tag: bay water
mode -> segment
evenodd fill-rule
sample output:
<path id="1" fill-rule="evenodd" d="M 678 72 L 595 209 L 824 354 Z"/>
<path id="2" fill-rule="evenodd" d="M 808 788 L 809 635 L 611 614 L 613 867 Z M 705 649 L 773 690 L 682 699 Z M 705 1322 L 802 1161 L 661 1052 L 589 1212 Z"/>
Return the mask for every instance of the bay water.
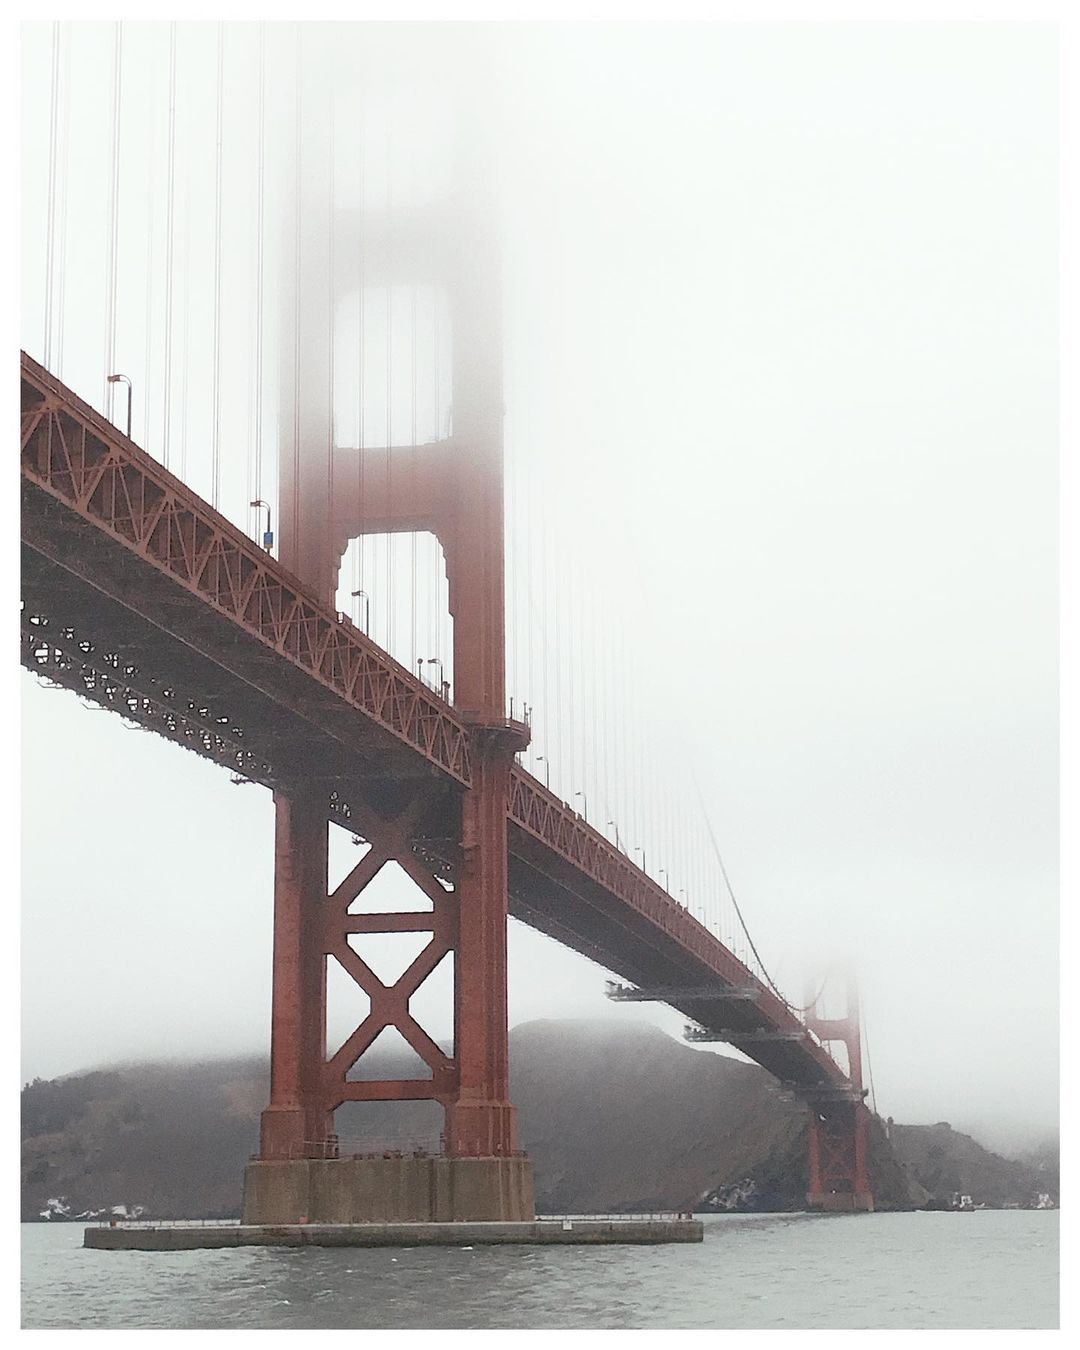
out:
<path id="1" fill-rule="evenodd" d="M 26 1328 L 346 1329 L 409 1328 L 735 1329 L 740 1328 L 1052 1328 L 1058 1325 L 1058 1213 L 1054 1211 L 977 1211 L 973 1213 L 809 1214 L 705 1216 L 702 1244 L 654 1246 L 319 1249 L 255 1248 L 167 1253 L 85 1251 L 81 1224 L 27 1224 L 22 1227 L 22 1315 Z"/>

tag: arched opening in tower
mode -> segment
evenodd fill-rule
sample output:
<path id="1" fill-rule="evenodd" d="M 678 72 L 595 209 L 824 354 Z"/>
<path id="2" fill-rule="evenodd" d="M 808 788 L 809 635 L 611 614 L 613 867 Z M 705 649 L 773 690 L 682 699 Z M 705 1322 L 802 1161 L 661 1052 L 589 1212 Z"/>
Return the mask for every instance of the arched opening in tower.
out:
<path id="1" fill-rule="evenodd" d="M 453 625 L 450 609 L 445 554 L 436 536 L 428 531 L 367 533 L 350 539 L 340 562 L 335 607 L 447 702 L 453 700 Z"/>

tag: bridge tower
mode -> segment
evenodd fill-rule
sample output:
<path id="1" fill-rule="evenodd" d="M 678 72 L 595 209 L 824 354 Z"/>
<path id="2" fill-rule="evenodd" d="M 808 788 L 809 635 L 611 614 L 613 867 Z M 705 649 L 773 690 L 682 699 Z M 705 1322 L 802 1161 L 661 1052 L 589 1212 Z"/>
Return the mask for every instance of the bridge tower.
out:
<path id="1" fill-rule="evenodd" d="M 532 1166 L 519 1149 L 515 1109 L 509 1100 L 506 936 L 508 904 L 507 799 L 512 758 L 528 743 L 527 727 L 506 717 L 504 600 L 502 329 L 492 197 L 475 122 L 458 134 L 450 200 L 433 210 L 400 212 L 335 209 L 328 187 L 332 150 L 325 128 L 308 110 L 298 135 L 296 216 L 285 228 L 280 407 L 280 558 L 322 601 L 333 605 L 342 557 L 350 541 L 364 534 L 431 531 L 443 549 L 453 627 L 453 702 L 471 728 L 469 784 L 462 790 L 431 775 L 410 780 L 379 776 L 377 757 L 357 768 L 364 785 L 362 813 L 348 823 L 371 844 L 366 856 L 331 894 L 327 879 L 328 784 L 317 772 L 275 793 L 276 819 L 271 1098 L 262 1116 L 260 1154 L 246 1173 L 244 1215 L 247 1222 L 399 1220 L 508 1220 L 534 1217 Z M 340 301 L 363 287 L 421 284 L 442 289 L 449 314 L 452 346 L 452 431 L 420 445 L 335 444 L 333 409 L 333 319 Z M 347 1159 L 339 1155 L 332 1113 L 346 1101 L 437 1100 L 446 1114 L 441 1156 Z M 410 1013 L 409 997 L 450 952 L 454 963 L 454 1045 L 447 1055 Z M 327 956 L 333 955 L 369 996 L 370 1012 L 338 1051 L 327 1058 Z M 354 1076 L 358 1061 L 385 1027 L 396 1028 L 431 1070 L 429 1079 L 378 1081 Z M 387 862 L 396 862 L 433 903 L 430 914 L 349 912 Z M 362 934 L 429 930 L 431 941 L 394 985 L 384 985 L 364 960 Z M 432 837 L 449 844 L 455 865 L 448 871 L 424 845 Z M 317 107 L 320 90 L 309 72 L 300 95 Z"/>
<path id="2" fill-rule="evenodd" d="M 873 1211 L 873 1200 L 867 1161 L 867 1143 L 870 1115 L 864 1099 L 859 998 L 855 978 L 849 975 L 847 979 L 845 1016 L 838 1018 L 826 1018 L 818 1015 L 816 998 L 806 1016 L 806 1027 L 822 1041 L 841 1041 L 846 1047 L 851 1092 L 830 1088 L 815 1093 L 812 1088 L 802 1090 L 808 1109 L 809 1180 L 807 1201 L 810 1208 L 832 1211 Z"/>

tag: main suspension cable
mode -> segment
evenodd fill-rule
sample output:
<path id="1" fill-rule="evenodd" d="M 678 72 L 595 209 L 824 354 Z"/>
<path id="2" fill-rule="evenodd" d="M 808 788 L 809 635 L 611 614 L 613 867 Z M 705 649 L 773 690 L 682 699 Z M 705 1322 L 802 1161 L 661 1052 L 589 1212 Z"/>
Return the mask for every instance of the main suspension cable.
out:
<path id="1" fill-rule="evenodd" d="M 694 783 L 708 836 L 736 916 L 750 950 L 758 964 L 762 976 L 773 992 L 789 1011 L 796 1013 L 804 1013 L 817 1005 L 827 981 L 823 980 L 817 992 L 811 1001 L 802 1006 L 794 1004 L 786 998 L 770 974 L 754 942 L 742 913 L 719 848 L 705 804 L 699 781 L 695 774 Z"/>
<path id="2" fill-rule="evenodd" d="M 870 1086 L 871 1107 L 874 1115 L 878 1115 L 871 1056 L 865 1022 L 860 1013 L 860 1041 L 865 1055 Z"/>

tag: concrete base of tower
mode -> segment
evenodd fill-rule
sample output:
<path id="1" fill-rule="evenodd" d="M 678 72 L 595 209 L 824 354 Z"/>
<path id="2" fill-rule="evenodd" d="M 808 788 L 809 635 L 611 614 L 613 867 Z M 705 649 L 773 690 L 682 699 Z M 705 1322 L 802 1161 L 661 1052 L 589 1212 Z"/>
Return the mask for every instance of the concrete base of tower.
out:
<path id="1" fill-rule="evenodd" d="M 869 1192 L 826 1192 L 808 1195 L 807 1200 L 809 1209 L 823 1212 L 840 1213 L 860 1212 L 871 1213 L 874 1209 L 873 1195 Z"/>
<path id="2" fill-rule="evenodd" d="M 470 1222 L 521 1222 L 536 1218 L 532 1162 L 526 1157 L 455 1158 L 435 1156 L 321 1160 L 253 1161 L 245 1169 L 241 1223 L 245 1225 Z"/>

